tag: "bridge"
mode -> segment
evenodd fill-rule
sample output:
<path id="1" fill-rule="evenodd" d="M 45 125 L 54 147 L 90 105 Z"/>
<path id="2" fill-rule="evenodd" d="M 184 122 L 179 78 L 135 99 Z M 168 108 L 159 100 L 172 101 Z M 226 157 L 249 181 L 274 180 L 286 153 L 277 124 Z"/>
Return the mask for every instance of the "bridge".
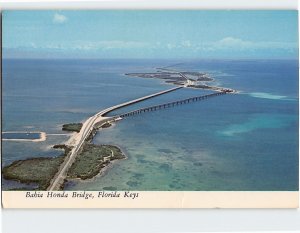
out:
<path id="1" fill-rule="evenodd" d="M 167 108 L 174 107 L 180 105 L 203 100 L 213 97 L 223 95 L 227 93 L 228 92 L 224 91 L 222 92 L 218 92 L 216 93 L 199 96 L 189 98 L 171 102 L 166 103 L 158 105 L 142 108 L 125 113 L 118 116 L 117 117 L 125 118 L 126 117 L 132 116 L 143 113 L 148 112 L 155 111 Z"/>
<path id="2" fill-rule="evenodd" d="M 117 109 L 127 106 L 161 95 L 175 91 L 179 89 L 183 88 L 183 86 L 179 86 L 181 87 L 176 87 L 145 96 L 113 106 L 103 110 L 88 118 L 83 124 L 79 133 L 74 134 L 69 140 L 69 141 L 65 144 L 73 148 L 72 149 L 69 155 L 67 155 L 63 163 L 61 164 L 59 169 L 50 182 L 50 184 L 47 189 L 48 191 L 59 190 L 63 185 L 64 181 L 67 176 L 67 173 L 69 169 L 74 162 L 77 156 L 80 152 L 84 143 L 91 133 L 96 125 L 100 127 L 106 123 L 116 119 L 113 117 L 106 117 L 105 115 Z"/>
<path id="3" fill-rule="evenodd" d="M 79 133 L 74 134 L 66 144 L 67 145 L 72 147 L 71 151 L 66 157 L 63 163 L 61 164 L 59 169 L 50 182 L 50 184 L 47 189 L 48 191 L 58 190 L 62 187 L 67 176 L 67 173 L 69 169 L 74 162 L 76 158 L 80 153 L 85 142 L 96 126 L 100 127 L 108 122 L 114 121 L 118 118 L 122 118 L 149 111 L 154 111 L 160 109 L 167 108 L 173 106 L 201 100 L 209 98 L 215 96 L 222 95 L 227 93 L 227 91 L 219 92 L 202 96 L 199 96 L 186 99 L 163 104 L 140 109 L 117 116 L 109 117 L 105 115 L 113 111 L 136 103 L 141 102 L 147 99 L 153 98 L 157 96 L 172 92 L 184 87 L 180 86 L 152 94 L 142 97 L 123 103 L 113 106 L 103 110 L 88 118 L 83 124 Z"/>

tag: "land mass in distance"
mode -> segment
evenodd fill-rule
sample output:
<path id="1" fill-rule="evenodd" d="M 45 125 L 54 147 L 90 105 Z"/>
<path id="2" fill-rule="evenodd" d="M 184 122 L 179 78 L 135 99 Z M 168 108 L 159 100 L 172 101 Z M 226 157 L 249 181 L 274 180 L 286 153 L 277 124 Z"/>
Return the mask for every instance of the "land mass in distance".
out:
<path id="1" fill-rule="evenodd" d="M 207 84 L 214 81 L 215 80 L 206 73 L 198 72 L 183 71 L 179 71 L 163 68 L 157 68 L 157 72 L 149 72 L 143 73 L 145 72 L 135 73 L 126 73 L 125 75 L 133 77 L 145 78 L 158 79 L 164 80 L 165 83 L 168 83 L 180 86 L 185 86 L 185 87 L 201 89 L 217 91 L 232 93 L 236 93 L 238 91 L 228 88 L 209 85 Z"/>

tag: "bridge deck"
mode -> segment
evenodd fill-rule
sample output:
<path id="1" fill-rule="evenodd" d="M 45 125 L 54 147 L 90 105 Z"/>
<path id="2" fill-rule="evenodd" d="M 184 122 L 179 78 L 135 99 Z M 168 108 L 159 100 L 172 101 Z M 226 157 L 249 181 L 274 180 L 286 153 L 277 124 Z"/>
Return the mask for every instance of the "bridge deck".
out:
<path id="1" fill-rule="evenodd" d="M 126 102 L 121 104 L 117 105 L 114 106 L 104 110 L 98 113 L 99 116 L 105 116 L 109 113 L 113 111 L 136 103 L 141 102 L 148 99 L 153 98 L 157 96 L 172 92 L 177 90 L 183 88 L 183 86 L 178 86 L 180 87 L 177 87 L 166 90 L 156 93 L 152 94 L 142 97 Z"/>
<path id="2" fill-rule="evenodd" d="M 122 114 L 116 117 L 120 117 L 122 118 L 131 116 L 139 114 L 146 112 L 155 111 L 162 109 L 173 107 L 179 105 L 186 104 L 192 102 L 194 102 L 207 99 L 213 97 L 223 95 L 227 93 L 226 91 L 222 92 L 214 93 L 211 94 L 193 97 L 181 100 L 170 102 L 158 105 L 138 109 Z"/>

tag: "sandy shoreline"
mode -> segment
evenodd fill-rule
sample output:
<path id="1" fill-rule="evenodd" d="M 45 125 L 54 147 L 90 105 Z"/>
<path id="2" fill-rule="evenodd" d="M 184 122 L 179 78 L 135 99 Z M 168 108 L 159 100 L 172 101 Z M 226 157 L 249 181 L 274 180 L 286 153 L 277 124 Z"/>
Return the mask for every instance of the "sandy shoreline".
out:
<path id="1" fill-rule="evenodd" d="M 124 153 L 124 150 L 119 146 L 115 146 L 118 147 L 126 158 L 114 160 L 112 161 L 103 168 L 94 176 L 88 179 L 74 178 L 66 178 L 66 180 L 72 182 L 72 181 L 77 182 L 88 182 L 93 180 L 97 177 L 101 177 L 105 175 L 113 166 L 114 164 L 120 160 L 127 159 L 128 157 L 126 153 Z M 79 132 L 75 132 L 69 133 L 70 138 L 69 138 L 63 143 L 66 145 L 71 147 L 75 145 L 82 136 L 82 132 L 81 131 Z M 99 131 L 106 129 L 106 128 L 101 127 L 103 126 L 103 123 L 102 123 L 95 128 L 96 132 L 93 136 L 91 140 L 92 141 L 93 139 Z M 109 128 L 115 127 L 116 125 L 116 121 L 114 120 L 108 121 L 111 125 Z M 100 118 L 102 119 L 97 122 L 101 122 L 101 120 L 106 118 L 107 117 L 102 117 Z M 86 124 L 87 120 L 82 124 Z M 101 144 L 94 144 L 97 145 L 103 145 Z"/>
<path id="2" fill-rule="evenodd" d="M 7 141 L 24 142 L 41 142 L 46 140 L 47 136 L 48 135 L 44 132 L 40 132 L 32 131 L 28 132 L 20 131 L 8 131 L 6 132 L 1 132 L 4 133 L 36 133 L 40 134 L 40 138 L 36 139 L 12 139 L 2 138 L 3 141 Z"/>

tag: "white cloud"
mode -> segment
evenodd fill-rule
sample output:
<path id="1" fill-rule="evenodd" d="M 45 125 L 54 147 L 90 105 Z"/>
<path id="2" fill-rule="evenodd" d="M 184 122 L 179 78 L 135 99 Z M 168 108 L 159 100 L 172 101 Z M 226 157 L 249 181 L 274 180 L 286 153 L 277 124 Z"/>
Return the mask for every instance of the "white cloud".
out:
<path id="1" fill-rule="evenodd" d="M 171 50 L 172 49 L 176 48 L 176 45 L 171 43 L 168 43 L 166 46 L 167 48 Z"/>
<path id="2" fill-rule="evenodd" d="M 168 42 L 162 42 L 158 41 L 153 43 L 141 41 L 111 40 L 88 41 L 78 40 L 63 42 L 53 41 L 43 45 L 32 42 L 16 49 L 24 51 L 36 51 L 48 53 L 51 52 L 78 54 L 102 54 L 128 54 L 143 54 L 141 53 L 154 55 L 152 54 L 169 54 L 175 56 L 186 54 L 192 56 L 201 56 L 210 55 L 221 56 L 225 55 L 232 56 L 240 55 L 245 56 L 260 56 L 265 53 L 267 57 L 273 54 L 283 56 L 293 55 L 297 54 L 298 45 L 297 42 L 260 41 L 256 42 L 233 37 L 227 37 L 211 42 L 183 40 L 176 43 Z"/>
<path id="3" fill-rule="evenodd" d="M 231 48 L 242 49 L 251 48 L 256 45 L 254 43 L 249 41 L 243 40 L 239 38 L 230 37 L 226 37 L 212 44 L 215 48 L 219 48 L 224 49 Z"/>
<path id="4" fill-rule="evenodd" d="M 93 51 L 100 50 L 123 49 L 128 49 L 151 48 L 151 45 L 147 43 L 138 41 L 129 41 L 113 40 L 111 41 L 69 41 L 66 43 L 57 43 L 53 42 L 42 46 L 38 46 L 34 43 L 31 43 L 26 46 L 25 47 L 29 49 L 60 50 L 79 51 Z"/>
<path id="5" fill-rule="evenodd" d="M 74 42 L 74 44 L 75 44 L 73 48 L 79 50 L 95 50 L 99 49 L 103 50 L 116 49 L 127 49 L 140 48 L 144 48 L 148 47 L 148 43 L 136 41 L 127 41 L 114 40 L 110 41 L 86 41 Z"/>
<path id="6" fill-rule="evenodd" d="M 197 50 L 210 51 L 223 50 L 248 51 L 252 50 L 269 49 L 280 49 L 284 50 L 293 49 L 297 49 L 297 43 L 285 42 L 262 41 L 255 42 L 238 38 L 230 37 L 226 37 L 218 41 L 208 43 L 204 43 L 201 45 L 197 45 Z"/>
<path id="7" fill-rule="evenodd" d="M 188 40 L 186 40 L 181 43 L 183 47 L 192 47 L 192 43 Z"/>
<path id="8" fill-rule="evenodd" d="M 33 48 L 37 48 L 36 44 L 32 42 L 31 41 L 30 46 Z"/>
<path id="9" fill-rule="evenodd" d="M 65 16 L 61 14 L 55 13 L 53 17 L 53 23 L 56 23 L 61 24 L 67 21 L 68 18 Z"/>

